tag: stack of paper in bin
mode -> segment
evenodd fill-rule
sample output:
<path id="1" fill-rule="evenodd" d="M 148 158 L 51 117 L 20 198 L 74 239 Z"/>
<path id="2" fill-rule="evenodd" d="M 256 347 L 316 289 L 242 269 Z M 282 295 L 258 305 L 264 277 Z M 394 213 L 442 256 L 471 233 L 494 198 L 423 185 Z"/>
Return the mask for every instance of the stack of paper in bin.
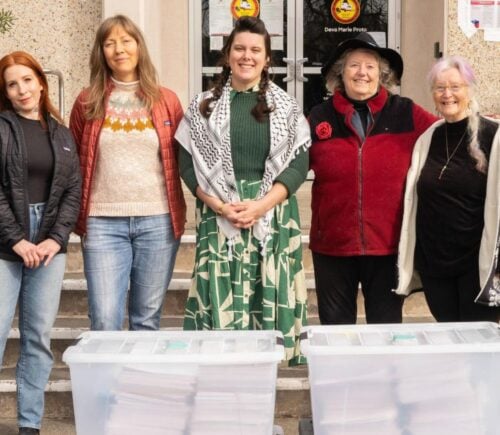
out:
<path id="1" fill-rule="evenodd" d="M 197 392 L 195 398 L 191 430 L 191 435 L 208 435 L 212 434 L 223 435 L 246 434 L 251 435 L 266 433 L 267 426 L 273 419 L 274 388 L 269 387 L 274 385 L 271 372 L 267 369 L 243 364 L 230 367 L 232 371 L 227 371 L 219 366 L 204 366 L 200 367 Z"/>
<path id="2" fill-rule="evenodd" d="M 124 368 L 119 375 L 112 395 L 106 435 L 115 435 L 131 434 L 166 435 L 184 435 L 188 426 L 195 389 L 196 375 L 177 373 L 162 373 Z"/>
<path id="3" fill-rule="evenodd" d="M 481 425 L 481 413 L 478 407 L 479 402 L 478 393 L 471 383 L 471 366 L 463 359 L 457 358 L 455 354 L 444 354 L 434 355 L 425 361 L 421 358 L 413 360 L 408 359 L 405 365 L 396 365 L 395 369 L 397 381 L 397 397 L 401 412 L 401 422 L 408 435 L 433 435 L 439 427 L 439 435 L 469 435 L 476 432 Z"/>
<path id="4" fill-rule="evenodd" d="M 385 435 L 400 435 L 400 431 L 398 419 L 398 408 L 395 400 L 394 383 L 394 376 L 389 367 L 377 367 L 371 370 L 367 369 L 366 362 L 350 361 L 350 376 L 346 376 L 316 383 L 316 399 L 322 403 L 319 422 L 323 430 L 329 433 L 352 434 L 368 433 L 376 427 Z"/>

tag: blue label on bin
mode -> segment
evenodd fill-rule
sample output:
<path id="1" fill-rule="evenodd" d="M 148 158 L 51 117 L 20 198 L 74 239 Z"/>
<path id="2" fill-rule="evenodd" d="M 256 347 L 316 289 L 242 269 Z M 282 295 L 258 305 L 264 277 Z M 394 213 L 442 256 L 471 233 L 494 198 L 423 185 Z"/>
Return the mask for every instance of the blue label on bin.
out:
<path id="1" fill-rule="evenodd" d="M 413 333 L 394 333 L 392 339 L 393 344 L 398 345 L 414 345 L 418 344 L 418 340 L 416 335 Z"/>
<path id="2" fill-rule="evenodd" d="M 183 341 L 170 341 L 168 344 L 167 349 L 172 350 L 183 350 L 187 348 L 188 348 L 188 343 L 187 343 Z"/>

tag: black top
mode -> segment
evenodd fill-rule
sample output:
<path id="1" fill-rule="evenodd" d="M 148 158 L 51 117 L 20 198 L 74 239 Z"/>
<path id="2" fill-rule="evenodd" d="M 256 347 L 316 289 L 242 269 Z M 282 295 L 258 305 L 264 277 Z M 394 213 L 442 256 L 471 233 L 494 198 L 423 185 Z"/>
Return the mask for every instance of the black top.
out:
<path id="1" fill-rule="evenodd" d="M 361 126 L 363 130 L 364 136 L 366 136 L 370 115 L 370 114 L 367 102 L 370 99 L 364 100 L 356 100 L 349 98 L 346 94 L 346 99 L 352 103 L 354 108 L 358 114 L 361 122 Z"/>
<path id="2" fill-rule="evenodd" d="M 466 131 L 468 124 L 468 118 L 455 123 L 446 123 L 436 129 L 433 134 L 427 159 L 422 169 L 417 185 L 418 201 L 416 223 L 416 233 L 417 241 L 415 255 L 415 267 L 422 274 L 435 277 L 447 277 L 459 275 L 477 266 L 481 237 L 484 224 L 484 207 L 487 176 L 475 169 L 475 161 L 468 152 L 469 135 Z M 480 146 L 488 160 L 490 152 L 493 135 L 480 135 Z M 447 161 L 446 142 L 446 134 L 448 139 L 448 156 L 453 155 L 439 179 L 442 170 Z"/>
<path id="3" fill-rule="evenodd" d="M 49 196 L 54 166 L 54 158 L 52 148 L 50 143 L 48 130 L 43 129 L 40 121 L 28 119 L 21 116 L 17 115 L 25 140 L 27 153 L 28 185 L 28 200 L 30 204 L 46 202 Z"/>
<path id="4" fill-rule="evenodd" d="M 19 119 L 13 111 L 5 110 L 0 113 L 0 259 L 21 262 L 22 258 L 15 253 L 12 248 L 18 242 L 29 237 L 28 189 L 27 170 L 26 139 Z M 53 154 L 54 168 L 50 192 L 46 205 L 35 244 L 50 237 L 62 247 L 60 252 L 65 253 L 70 234 L 76 222 L 80 208 L 81 186 L 80 164 L 73 137 L 69 129 L 59 123 L 49 115 L 45 118 Z"/>

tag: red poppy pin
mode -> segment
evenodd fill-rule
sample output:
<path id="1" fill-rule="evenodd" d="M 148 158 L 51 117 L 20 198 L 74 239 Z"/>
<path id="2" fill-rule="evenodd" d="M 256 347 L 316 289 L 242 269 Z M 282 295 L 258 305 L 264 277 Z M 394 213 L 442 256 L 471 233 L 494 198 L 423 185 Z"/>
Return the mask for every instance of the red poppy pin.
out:
<path id="1" fill-rule="evenodd" d="M 323 140 L 328 139 L 332 136 L 332 129 L 331 125 L 327 122 L 323 121 L 316 126 L 315 130 L 316 136 L 317 136 L 319 140 Z"/>

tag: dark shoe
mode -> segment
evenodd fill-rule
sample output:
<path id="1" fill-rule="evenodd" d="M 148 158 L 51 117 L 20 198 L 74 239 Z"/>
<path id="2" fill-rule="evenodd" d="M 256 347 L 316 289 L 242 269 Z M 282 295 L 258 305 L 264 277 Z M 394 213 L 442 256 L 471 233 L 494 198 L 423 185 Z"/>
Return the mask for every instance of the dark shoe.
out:
<path id="1" fill-rule="evenodd" d="M 26 427 L 20 427 L 19 430 L 19 435 L 39 435 L 40 433 L 39 429 Z"/>

